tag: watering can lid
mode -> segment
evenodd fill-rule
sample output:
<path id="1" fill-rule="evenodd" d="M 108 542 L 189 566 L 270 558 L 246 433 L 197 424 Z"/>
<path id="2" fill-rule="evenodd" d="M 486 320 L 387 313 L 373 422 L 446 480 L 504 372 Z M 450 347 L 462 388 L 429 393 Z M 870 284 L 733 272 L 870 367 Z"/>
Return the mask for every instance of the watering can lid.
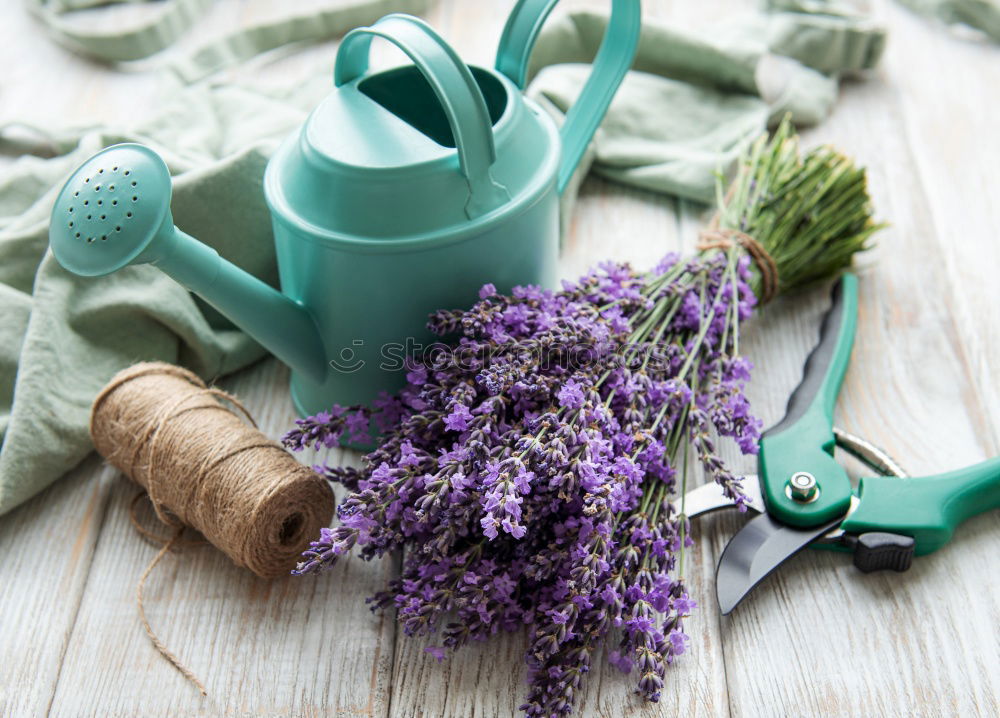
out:
<path id="1" fill-rule="evenodd" d="M 369 28 L 359 28 L 346 35 L 338 52 L 335 76 L 336 89 L 315 109 L 300 132 L 284 144 L 269 165 L 265 186 L 271 207 L 280 216 L 290 216 L 322 232 L 374 239 L 419 235 L 463 225 L 508 207 L 513 199 L 538 192 L 538 184 L 549 180 L 558 161 L 558 134 L 551 119 L 529 102 L 528 107 L 515 85 L 499 73 L 466 66 L 455 53 L 425 22 L 407 15 L 389 15 Z M 413 60 L 413 64 L 373 74 L 367 73 L 369 44 L 374 36 L 396 43 Z"/>

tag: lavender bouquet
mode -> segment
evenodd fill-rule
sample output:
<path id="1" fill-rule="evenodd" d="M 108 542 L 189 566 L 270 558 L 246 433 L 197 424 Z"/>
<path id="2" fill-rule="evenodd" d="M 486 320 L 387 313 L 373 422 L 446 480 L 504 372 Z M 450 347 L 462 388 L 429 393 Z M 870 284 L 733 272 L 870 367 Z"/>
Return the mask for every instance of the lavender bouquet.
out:
<path id="1" fill-rule="evenodd" d="M 413 361 L 402 393 L 382 400 L 374 410 L 340 407 L 300 421 L 284 440 L 290 448 L 334 446 L 345 435 L 363 436 L 372 417 L 384 431 L 378 448 L 364 458 L 364 468 L 318 467 L 351 492 L 338 508 L 339 526 L 321 532 L 295 573 L 308 574 L 327 569 L 356 546 L 364 560 L 405 548 L 402 575 L 370 600 L 375 608 L 395 609 L 406 635 L 438 634 L 441 645 L 427 649 L 441 659 L 445 651 L 499 632 L 528 628 L 528 694 L 522 708 L 529 717 L 569 715 L 597 650 L 607 647 L 609 660 L 625 673 L 637 672 L 637 691 L 651 702 L 659 699 L 666 667 L 685 650 L 684 620 L 696 606 L 684 586 L 684 550 L 692 545 L 682 502 L 695 462 L 738 503 L 745 501 L 739 482 L 716 453 L 717 436 L 732 439 L 745 454 L 756 454 L 761 422 L 752 415 L 743 390 L 752 366 L 740 353 L 740 328 L 760 301 L 841 271 L 875 231 L 864 171 L 829 147 L 800 154 L 796 137 L 784 124 L 770 140 L 763 136 L 747 151 L 727 192 L 720 185 L 718 213 L 693 257 L 667 256 L 649 273 L 611 262 L 554 292 L 525 286 L 504 297 L 487 284 L 471 309 L 437 312 L 428 326 L 441 336 L 457 336 L 453 351 Z"/>

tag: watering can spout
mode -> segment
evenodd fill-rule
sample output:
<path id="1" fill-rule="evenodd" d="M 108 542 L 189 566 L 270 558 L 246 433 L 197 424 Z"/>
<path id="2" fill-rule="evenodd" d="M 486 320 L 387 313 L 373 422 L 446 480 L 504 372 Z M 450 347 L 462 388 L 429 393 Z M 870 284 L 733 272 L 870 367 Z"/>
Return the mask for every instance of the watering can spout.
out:
<path id="1" fill-rule="evenodd" d="M 67 269 L 82 276 L 103 276 L 131 264 L 153 264 L 204 299 L 289 366 L 319 383 L 326 377 L 325 349 L 313 317 L 305 307 L 223 258 L 212 248 L 191 237 L 174 226 L 170 210 L 171 180 L 168 169 L 160 157 L 149 148 L 136 144 L 121 144 L 103 150 L 82 165 L 65 184 L 56 201 L 50 225 L 50 244 L 57 260 Z"/>
<path id="2" fill-rule="evenodd" d="M 222 257 L 210 247 L 174 227 L 167 240 L 146 255 L 146 260 L 204 299 L 269 351 L 293 369 L 304 374 L 316 382 L 322 382 L 326 374 L 325 350 L 314 319 L 305 307 Z"/>

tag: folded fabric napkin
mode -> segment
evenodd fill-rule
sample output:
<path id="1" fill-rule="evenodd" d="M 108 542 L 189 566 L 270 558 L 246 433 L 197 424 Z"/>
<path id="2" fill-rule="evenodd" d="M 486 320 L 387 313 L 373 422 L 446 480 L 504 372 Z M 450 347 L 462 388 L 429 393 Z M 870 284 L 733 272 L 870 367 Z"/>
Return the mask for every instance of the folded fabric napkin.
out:
<path id="1" fill-rule="evenodd" d="M 47 250 L 47 224 L 57 188 L 74 167 L 103 146 L 124 141 L 146 142 L 164 155 L 175 178 L 173 213 L 178 225 L 251 273 L 276 284 L 270 221 L 260 186 L 265 162 L 283 137 L 295 128 L 329 89 L 328 67 L 310 83 L 280 92 L 201 81 L 181 88 L 154 120 L 135 127 L 42 131 L 0 127 L 0 150 L 25 153 L 0 179 L 0 515 L 23 502 L 77 464 L 91 449 L 86 426 L 91 400 L 114 373 L 137 361 L 161 360 L 183 364 L 209 380 L 244 367 L 264 355 L 264 350 L 152 266 L 130 267 L 102 279 L 78 278 L 62 269 Z M 747 142 L 771 121 L 789 112 L 801 125 L 819 122 L 836 99 L 838 74 L 868 69 L 878 61 L 884 41 L 884 31 L 834 2 L 782 3 L 774 12 L 716 26 L 707 34 L 689 33 L 650 21 L 644 28 L 635 71 L 628 76 L 594 145 L 595 170 L 614 180 L 704 202 L 712 201 L 713 173 L 726 169 Z M 349 6 L 353 12 L 318 11 L 324 20 L 310 24 L 308 13 L 240 32 L 171 64 L 176 76 L 196 81 L 218 68 L 287 42 L 330 36 L 394 10 L 415 10 L 421 1 L 369 0 Z M 533 59 L 531 94 L 558 116 L 571 103 L 588 71 L 584 65 L 595 53 L 607 19 L 595 13 L 575 13 L 552 21 L 539 40 Z M 115 61 L 147 56 L 142 43 L 117 45 Z M 55 36 L 90 53 L 101 43 L 66 38 Z"/>

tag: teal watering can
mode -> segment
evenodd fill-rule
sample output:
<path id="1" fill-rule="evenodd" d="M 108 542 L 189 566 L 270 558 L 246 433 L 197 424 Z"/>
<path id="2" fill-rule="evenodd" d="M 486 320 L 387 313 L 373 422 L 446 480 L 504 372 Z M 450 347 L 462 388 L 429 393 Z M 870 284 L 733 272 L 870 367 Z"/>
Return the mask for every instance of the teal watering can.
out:
<path id="1" fill-rule="evenodd" d="M 561 128 L 523 93 L 529 56 L 541 26 L 558 0 L 520 0 L 503 30 L 495 70 L 467 66 L 436 32 L 416 17 L 394 14 L 344 36 L 336 58 L 334 90 L 272 156 L 264 176 L 264 191 L 272 216 L 281 292 L 248 274 L 174 226 L 170 210 L 171 179 L 163 161 L 150 148 L 130 143 L 108 148 L 84 163 L 64 185 L 53 210 L 49 240 L 57 260 L 69 270 L 84 276 L 101 276 L 135 263 L 151 263 L 197 293 L 292 368 L 291 392 L 298 412 L 312 415 L 336 403 L 368 405 L 383 391 L 394 391 L 404 383 L 403 357 L 426 350 L 433 340 L 424 325 L 434 310 L 470 306 L 485 282 L 507 293 L 514 285 L 555 283 L 559 239 L 558 200 L 633 59 L 640 30 L 640 0 L 613 0 L 609 25 L 590 78 Z M 383 38 L 403 50 L 413 64 L 375 73 L 367 69 L 372 39 Z"/>

